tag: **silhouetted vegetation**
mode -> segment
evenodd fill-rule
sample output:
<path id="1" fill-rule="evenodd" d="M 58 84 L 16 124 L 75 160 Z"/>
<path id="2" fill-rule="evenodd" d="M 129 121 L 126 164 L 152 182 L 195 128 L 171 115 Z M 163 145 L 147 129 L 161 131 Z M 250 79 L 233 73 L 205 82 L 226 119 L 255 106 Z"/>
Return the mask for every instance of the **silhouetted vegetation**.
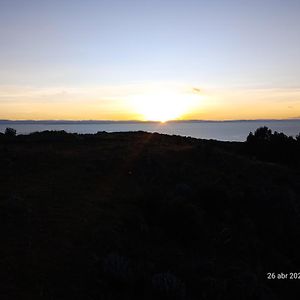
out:
<path id="1" fill-rule="evenodd" d="M 11 128 L 6 128 L 5 133 L 6 136 L 11 136 L 9 137 L 13 136 L 16 136 L 16 132 L 17 133 L 15 129 Z"/>
<path id="2" fill-rule="evenodd" d="M 261 160 L 288 164 L 292 166 L 299 166 L 300 160 L 299 152 L 300 148 L 300 142 L 299 135 L 294 138 L 290 136 L 285 135 L 284 133 L 272 132 L 272 130 L 266 127 L 261 127 L 256 130 L 253 135 L 252 131 L 248 136 L 245 146 L 245 152 Z"/>
<path id="3" fill-rule="evenodd" d="M 198 299 L 243 300 L 297 299 L 300 279 L 288 280 L 267 280 L 267 273 L 298 273 L 300 268 L 300 224 L 299 147 L 299 138 L 288 137 L 264 127 L 250 133 L 245 143 L 230 143 L 139 132 L 125 133 L 69 134 L 63 131 L 50 131 L 14 136 L 0 135 L 0 171 L 1 292 L 4 299 L 171 299 L 194 300 Z"/>

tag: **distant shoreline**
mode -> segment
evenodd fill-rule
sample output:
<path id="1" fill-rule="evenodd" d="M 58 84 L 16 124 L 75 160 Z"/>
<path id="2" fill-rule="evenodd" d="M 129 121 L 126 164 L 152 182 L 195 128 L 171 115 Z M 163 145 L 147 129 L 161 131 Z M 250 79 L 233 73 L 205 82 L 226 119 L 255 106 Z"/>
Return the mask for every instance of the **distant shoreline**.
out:
<path id="1" fill-rule="evenodd" d="M 226 123 L 249 122 L 280 122 L 293 121 L 297 122 L 300 121 L 300 118 L 295 118 L 291 119 L 254 119 L 249 120 L 245 119 L 237 120 L 172 120 L 164 122 L 156 121 L 150 121 L 128 120 L 124 121 L 120 120 L 115 120 L 117 121 L 111 120 L 5 120 L 7 119 L 0 120 L 0 124 L 139 124 L 172 123 Z"/>

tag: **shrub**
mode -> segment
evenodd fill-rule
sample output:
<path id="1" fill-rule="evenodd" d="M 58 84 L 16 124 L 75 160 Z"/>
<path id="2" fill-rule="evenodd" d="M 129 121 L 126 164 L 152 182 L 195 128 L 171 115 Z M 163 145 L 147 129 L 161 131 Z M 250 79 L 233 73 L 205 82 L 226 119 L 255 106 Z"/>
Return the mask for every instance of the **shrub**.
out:
<path id="1" fill-rule="evenodd" d="M 152 287 L 155 294 L 163 299 L 185 299 L 185 286 L 183 282 L 176 277 L 176 276 L 169 272 L 165 272 L 167 273 L 161 273 L 155 274 L 152 278 Z"/>
<path id="2" fill-rule="evenodd" d="M 132 282 L 133 278 L 132 269 L 131 271 L 129 260 L 125 257 L 121 256 L 117 254 L 109 254 L 104 258 L 103 263 L 103 271 L 105 276 L 111 281 L 117 284 L 125 284 L 125 285 L 131 282 Z"/>
<path id="3" fill-rule="evenodd" d="M 271 138 L 272 134 L 272 130 L 265 126 L 263 127 L 261 127 L 257 129 L 256 130 L 254 134 L 255 138 L 259 140 L 269 141 Z"/>
<path id="4" fill-rule="evenodd" d="M 6 136 L 16 136 L 17 131 L 13 128 L 6 128 L 5 133 Z"/>

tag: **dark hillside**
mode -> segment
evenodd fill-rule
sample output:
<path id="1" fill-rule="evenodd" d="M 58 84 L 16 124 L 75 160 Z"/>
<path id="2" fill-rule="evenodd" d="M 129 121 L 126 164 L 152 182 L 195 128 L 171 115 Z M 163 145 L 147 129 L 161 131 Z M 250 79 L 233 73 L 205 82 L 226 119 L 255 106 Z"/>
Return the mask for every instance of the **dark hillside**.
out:
<path id="1" fill-rule="evenodd" d="M 0 207 L 1 237 L 0 258 L 1 292 L 4 299 L 210 299 L 230 300 L 237 299 L 297 299 L 296 294 L 299 290 L 300 279 L 268 280 L 267 273 L 300 273 L 300 179 L 299 168 L 291 166 L 290 162 L 268 159 L 259 152 L 256 144 L 219 142 L 141 132 L 131 133 L 100 133 L 93 135 L 68 134 L 64 132 L 43 132 L 25 136 L 12 134 L 0 135 Z"/>

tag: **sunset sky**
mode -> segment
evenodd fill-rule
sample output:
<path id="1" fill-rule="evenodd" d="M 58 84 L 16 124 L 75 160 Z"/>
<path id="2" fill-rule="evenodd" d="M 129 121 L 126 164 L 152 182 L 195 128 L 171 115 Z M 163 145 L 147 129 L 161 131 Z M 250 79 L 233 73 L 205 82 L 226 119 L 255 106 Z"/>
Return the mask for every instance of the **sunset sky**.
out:
<path id="1" fill-rule="evenodd" d="M 0 0 L 0 119 L 70 119 L 141 120 L 200 119 L 213 120 L 274 118 L 279 119 L 300 117 L 300 0 L 294 0 L 181 0 L 134 0 Z"/>

